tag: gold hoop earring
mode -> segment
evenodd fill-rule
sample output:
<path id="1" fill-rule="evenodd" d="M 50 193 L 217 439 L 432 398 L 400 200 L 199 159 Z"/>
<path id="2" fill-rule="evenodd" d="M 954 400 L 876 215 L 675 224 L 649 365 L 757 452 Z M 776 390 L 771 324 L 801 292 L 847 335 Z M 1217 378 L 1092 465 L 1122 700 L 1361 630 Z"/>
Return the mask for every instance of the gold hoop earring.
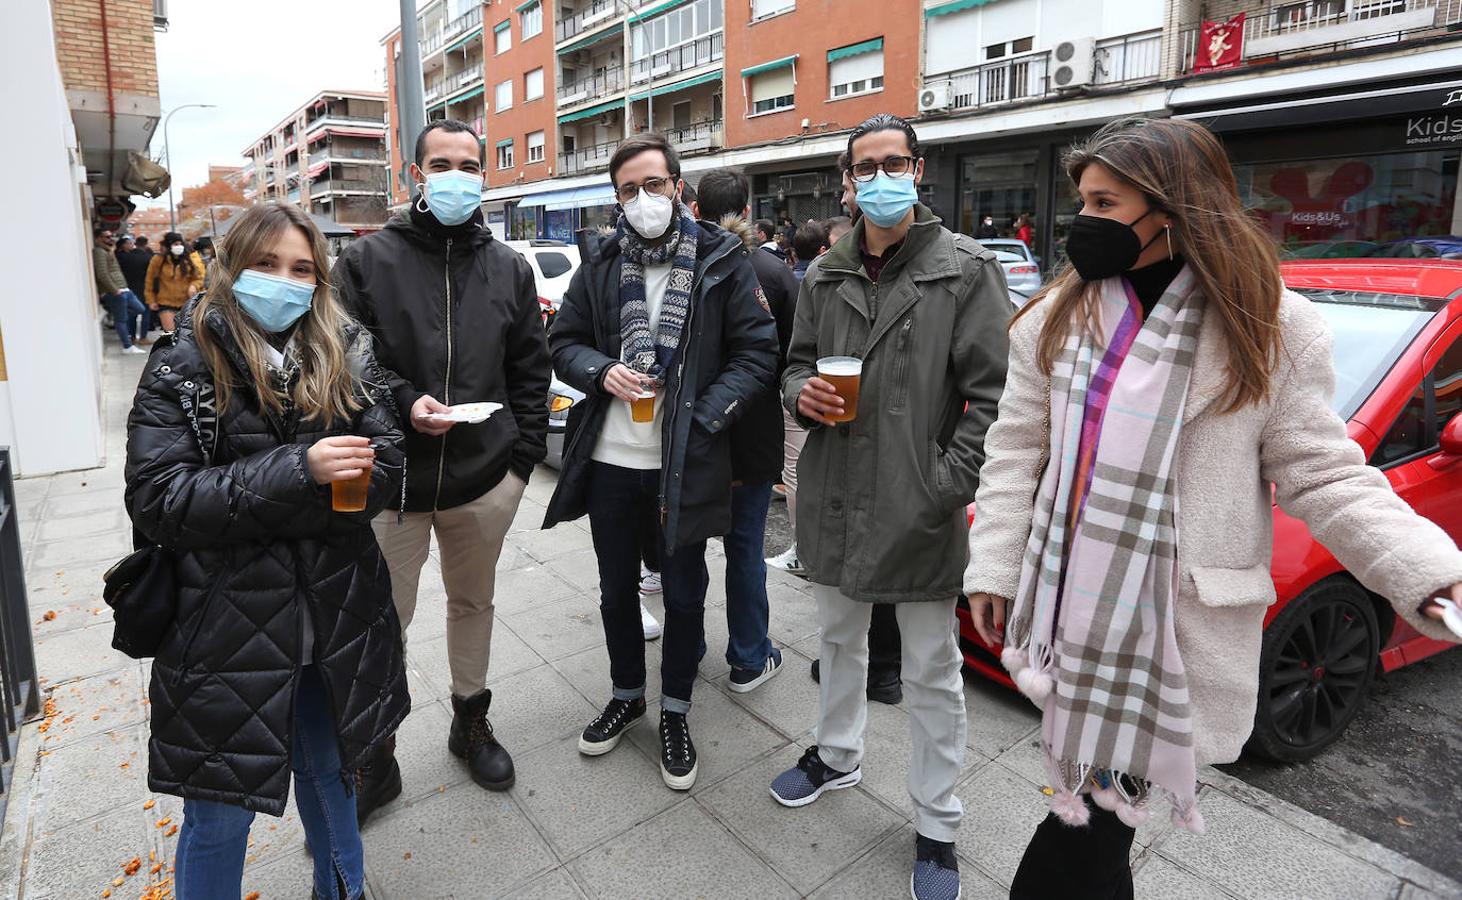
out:
<path id="1" fill-rule="evenodd" d="M 1174 259 L 1174 254 L 1171 239 L 1171 224 L 1165 224 L 1164 229 L 1166 237 L 1168 253 L 1168 257 L 1170 261 Z"/>

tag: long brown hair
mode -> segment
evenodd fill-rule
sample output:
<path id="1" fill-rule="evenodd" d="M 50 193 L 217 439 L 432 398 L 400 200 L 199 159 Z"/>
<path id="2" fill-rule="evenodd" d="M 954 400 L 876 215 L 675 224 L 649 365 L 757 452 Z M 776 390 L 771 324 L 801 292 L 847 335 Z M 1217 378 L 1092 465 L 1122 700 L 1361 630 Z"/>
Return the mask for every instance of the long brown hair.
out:
<path id="1" fill-rule="evenodd" d="M 1220 142 L 1203 126 L 1181 119 L 1125 118 L 1109 123 L 1087 140 L 1069 149 L 1063 163 L 1074 185 L 1090 165 L 1098 164 L 1143 193 L 1149 205 L 1171 217 L 1173 241 L 1179 246 L 1206 302 L 1206 315 L 1218 316 L 1228 349 L 1226 413 L 1267 398 L 1280 346 L 1278 312 L 1282 288 L 1274 242 L 1242 207 L 1232 169 Z M 1099 282 L 1086 282 L 1068 263 L 1053 281 L 1014 320 L 1041 301 L 1051 304 L 1039 338 L 1037 362 L 1048 375 L 1074 321 L 1089 329 L 1096 320 Z"/>
<path id="2" fill-rule="evenodd" d="M 356 397 L 357 383 L 348 366 L 345 330 L 350 321 L 329 285 L 328 249 L 323 235 L 303 212 L 291 204 L 274 201 L 253 206 L 238 216 L 216 250 L 215 275 L 192 313 L 195 338 L 217 385 L 219 411 L 226 409 L 231 392 L 241 386 L 222 346 L 206 324 L 208 315 L 221 315 L 248 366 L 251 386 L 262 408 L 280 414 L 289 399 L 307 421 L 344 422 L 362 407 Z M 295 325 L 294 350 L 300 369 L 291 397 L 282 396 L 268 370 L 268 344 L 265 334 L 239 306 L 231 287 L 241 272 L 265 256 L 285 228 L 298 228 L 310 243 L 317 281 L 310 309 Z"/>

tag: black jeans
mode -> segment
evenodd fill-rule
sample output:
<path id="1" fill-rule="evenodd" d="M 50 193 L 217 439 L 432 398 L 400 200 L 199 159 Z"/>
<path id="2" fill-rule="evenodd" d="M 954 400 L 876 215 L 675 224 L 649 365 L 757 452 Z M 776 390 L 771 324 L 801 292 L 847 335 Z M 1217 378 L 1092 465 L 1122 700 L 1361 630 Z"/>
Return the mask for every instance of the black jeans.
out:
<path id="1" fill-rule="evenodd" d="M 869 684 L 899 679 L 901 671 L 901 637 L 895 607 L 891 604 L 873 604 L 869 630 Z"/>
<path id="2" fill-rule="evenodd" d="M 659 470 L 632 470 L 593 461 L 587 495 L 587 506 L 600 576 L 601 612 L 610 658 L 610 671 L 615 698 L 628 700 L 643 696 L 646 679 L 643 630 L 639 608 L 639 585 L 642 526 L 649 516 L 658 517 Z M 709 579 L 705 561 L 705 540 L 678 547 L 671 553 L 664 545 L 663 530 L 656 526 L 656 541 L 661 569 L 665 618 L 662 645 L 662 707 L 673 712 L 688 713 L 704 636 L 704 602 Z"/>
<path id="3" fill-rule="evenodd" d="M 1134 900 L 1133 885 L 1129 856 L 1136 830 L 1120 822 L 1115 813 L 1101 809 L 1085 798 L 1091 814 L 1089 825 L 1081 827 L 1068 826 L 1052 813 L 1039 825 L 1021 861 L 1010 890 L 1010 900 Z"/>

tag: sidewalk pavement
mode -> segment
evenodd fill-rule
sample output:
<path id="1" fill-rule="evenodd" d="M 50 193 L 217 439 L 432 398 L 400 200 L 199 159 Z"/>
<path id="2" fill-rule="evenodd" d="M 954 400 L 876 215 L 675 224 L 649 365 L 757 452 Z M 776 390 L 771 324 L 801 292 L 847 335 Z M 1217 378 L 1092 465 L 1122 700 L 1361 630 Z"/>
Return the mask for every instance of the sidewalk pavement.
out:
<path id="1" fill-rule="evenodd" d="M 900 707 L 870 704 L 864 782 L 801 810 L 782 809 L 768 795 L 769 782 L 811 743 L 818 695 L 807 668 L 818 651 L 814 602 L 800 580 L 771 574 L 772 638 L 785 649 L 785 672 L 748 695 L 726 691 L 723 561 L 713 541 L 706 652 L 691 719 L 702 771 L 690 794 L 669 791 L 658 776 L 655 725 L 639 724 L 619 751 L 593 760 L 577 753 L 576 736 L 608 697 L 608 669 L 595 595 L 597 574 L 586 522 L 538 531 L 555 474 L 540 468 L 528 489 L 500 563 L 492 666 L 493 726 L 518 763 L 517 787 L 504 795 L 481 791 L 444 746 L 450 717 L 443 592 L 435 551 L 427 565 L 407 656 L 414 709 L 398 736 L 406 792 L 365 829 L 369 898 L 436 898 L 906 898 L 914 838 L 904 776 L 910 755 L 907 713 Z M 170 869 L 182 803 L 146 790 L 148 667 L 110 649 L 111 620 L 100 598 L 101 572 L 129 549 L 129 526 L 121 503 L 126 414 L 144 357 L 122 357 L 108 344 L 103 378 L 108 466 L 100 469 L 21 481 L 16 485 L 38 664 L 49 702 L 45 718 L 26 725 L 0 844 L 0 898 L 172 897 Z M 1132 858 L 1139 899 L 1271 898 L 1415 900 L 1462 896 L 1462 885 L 1211 768 L 1200 774 L 1207 837 L 1172 832 L 1163 814 L 1140 830 Z M 957 790 L 966 810 L 959 846 L 965 898 L 1004 898 L 1026 842 L 1045 812 L 1037 714 L 1025 700 L 970 676 L 965 683 L 970 725 L 965 773 Z M 260 899 L 309 897 L 310 867 L 293 807 L 282 819 L 256 818 L 242 890 Z M 646 649 L 652 673 L 660 655 L 657 642 Z"/>

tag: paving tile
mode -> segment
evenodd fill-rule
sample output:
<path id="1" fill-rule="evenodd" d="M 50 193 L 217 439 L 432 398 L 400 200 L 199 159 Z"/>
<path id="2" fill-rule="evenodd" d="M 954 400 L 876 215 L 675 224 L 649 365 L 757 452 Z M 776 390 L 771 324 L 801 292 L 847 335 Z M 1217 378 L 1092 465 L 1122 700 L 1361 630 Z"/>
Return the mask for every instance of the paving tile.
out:
<path id="1" fill-rule="evenodd" d="M 508 531 L 510 535 L 520 532 L 541 530 L 546 512 L 546 506 L 525 496 L 520 501 Z"/>
<path id="2" fill-rule="evenodd" d="M 310 900 L 313 883 L 313 861 L 307 852 L 297 846 L 293 852 L 260 864 L 246 867 L 241 884 L 242 893 L 247 897 L 252 892 L 258 892 L 259 900 Z"/>
<path id="3" fill-rule="evenodd" d="M 1390 897 L 1401 885 L 1397 878 L 1243 804 L 1212 788 L 1201 791 L 1199 807 L 1207 823 L 1206 835 L 1198 837 L 1182 831 L 1170 835 L 1155 851 L 1159 857 L 1175 863 L 1204 880 L 1221 883 L 1239 896 L 1260 900 L 1300 897 L 1353 898 Z"/>
<path id="4" fill-rule="evenodd" d="M 543 659 L 536 654 L 503 622 L 496 622 L 494 628 L 488 677 L 488 685 L 512 675 L 543 664 Z M 407 643 L 407 663 L 425 677 L 431 688 L 429 697 L 444 699 L 451 695 L 451 680 L 445 636 L 422 641 L 412 640 Z"/>
<path id="5" fill-rule="evenodd" d="M 906 819 L 914 814 L 913 804 L 908 794 L 908 773 L 913 754 L 909 715 L 901 708 L 880 703 L 869 703 L 867 724 L 864 732 L 863 788 L 902 813 Z M 961 778 L 977 763 L 984 763 L 983 757 L 967 752 L 964 757 Z"/>
<path id="6" fill-rule="evenodd" d="M 769 634 L 777 643 L 788 644 L 819 634 L 820 628 L 816 604 L 810 596 L 793 586 L 783 583 L 768 582 L 769 617 Z"/>
<path id="7" fill-rule="evenodd" d="M 546 506 L 553 495 L 557 479 L 557 471 L 546 465 L 540 464 L 536 468 L 525 489 L 524 498 L 540 505 Z"/>
<path id="8" fill-rule="evenodd" d="M 511 895 L 511 900 L 582 900 L 585 896 L 564 868 L 560 868 L 541 876 L 519 891 Z"/>
<path id="9" fill-rule="evenodd" d="M 1231 895 L 1183 870 L 1159 856 L 1150 855 L 1133 877 L 1134 896 L 1149 900 L 1231 900 Z"/>
<path id="10" fill-rule="evenodd" d="M 124 467 L 119 459 L 117 464 L 101 468 L 62 473 L 50 477 L 52 482 L 47 499 L 61 496 L 89 493 L 112 494 L 119 504 L 125 487 Z"/>
<path id="11" fill-rule="evenodd" d="M 592 549 L 581 549 L 554 558 L 549 565 L 558 575 L 588 594 L 596 602 L 599 595 L 599 575 L 597 558 Z M 565 527 L 561 525 L 554 530 Z"/>
<path id="12" fill-rule="evenodd" d="M 135 665 L 135 661 L 111 648 L 112 628 L 109 622 L 38 637 L 33 641 L 38 674 L 49 684 L 112 672 Z"/>
<path id="13" fill-rule="evenodd" d="M 587 549 L 593 550 L 591 536 L 578 529 L 568 528 L 555 528 L 547 530 L 523 530 L 510 534 L 509 542 L 540 562 L 548 561 L 576 551 Z"/>
<path id="14" fill-rule="evenodd" d="M 113 511 L 121 512 L 125 517 L 125 509 L 121 495 L 108 491 L 97 491 L 77 494 L 61 495 L 48 497 L 44 502 L 43 515 L 48 520 L 97 515 Z"/>
<path id="15" fill-rule="evenodd" d="M 403 789 L 401 797 L 384 807 L 382 813 L 407 805 L 416 800 L 433 796 L 443 789 L 469 780 L 470 776 L 465 764 L 448 751 L 447 742 L 452 716 L 446 701 L 413 697 L 412 711 L 397 732 L 396 756 L 402 772 Z M 373 829 L 377 821 L 374 817 L 367 825 L 367 830 Z"/>
<path id="16" fill-rule="evenodd" d="M 1037 730 L 1040 724 L 1040 712 L 1032 703 L 1019 693 L 972 673 L 965 673 L 966 708 L 969 725 L 967 745 L 986 758 L 994 758 Z"/>
<path id="17" fill-rule="evenodd" d="M 79 739 L 53 751 L 43 742 L 44 754 L 38 765 L 39 784 L 35 795 L 42 807 L 38 812 L 46 830 L 57 829 L 105 811 L 142 803 L 147 796 L 146 781 L 145 727 L 134 726 Z"/>
<path id="18" fill-rule="evenodd" d="M 784 651 L 784 671 L 752 692 L 743 694 L 730 694 L 728 699 L 751 712 L 789 738 L 795 738 L 807 733 L 816 726 L 819 707 L 819 686 L 810 679 L 806 661 L 796 656 L 787 656 Z"/>
<path id="19" fill-rule="evenodd" d="M 908 897 L 910 890 L 910 881 L 914 860 L 915 831 L 912 826 L 905 826 L 879 844 L 850 867 L 836 876 L 811 895 L 812 900 L 841 900 L 852 897 L 883 898 Z M 1007 900 L 1008 892 L 972 866 L 962 865 L 960 871 L 962 900 Z"/>
<path id="20" fill-rule="evenodd" d="M 37 538 L 42 542 L 61 541 L 77 541 L 86 543 L 97 536 L 130 528 L 130 521 L 119 498 L 111 497 L 109 506 L 91 510 L 85 514 L 65 517 L 48 514 L 43 516 Z M 64 498 L 57 498 L 57 503 L 68 499 L 75 500 L 78 496 L 86 501 L 101 504 L 106 497 L 87 494 Z"/>
<path id="21" fill-rule="evenodd" d="M 558 863 L 510 795 L 487 793 L 467 783 L 387 816 L 363 834 L 368 879 L 377 896 L 389 898 L 502 897 Z"/>
<path id="22" fill-rule="evenodd" d="M 729 673 L 730 667 L 725 658 L 725 652 L 729 637 L 729 632 L 724 608 L 706 608 L 703 620 L 704 629 L 705 655 L 701 658 L 698 668 L 699 674 L 710 680 L 724 679 Z M 658 598 L 652 598 L 654 603 L 646 602 L 663 623 L 663 602 Z"/>
<path id="23" fill-rule="evenodd" d="M 132 663 L 129 667 L 113 672 L 59 685 L 51 691 L 57 713 L 46 733 L 48 750 L 54 750 L 95 734 L 142 723 L 146 720 L 145 706 L 146 688 L 138 664 Z"/>
<path id="24" fill-rule="evenodd" d="M 512 615 L 575 596 L 582 596 L 584 592 L 555 573 L 552 569 L 540 564 L 528 564 L 517 570 L 499 573 L 496 578 L 494 604 L 497 616 Z"/>
<path id="25" fill-rule="evenodd" d="M 551 664 L 598 712 L 610 700 L 612 688 L 607 648 L 601 645 L 569 656 L 554 660 Z M 657 706 L 661 690 L 660 667 L 661 663 L 660 640 L 645 643 L 646 685 L 646 699 L 653 706 Z"/>
<path id="26" fill-rule="evenodd" d="M 700 793 L 737 771 L 751 761 L 789 743 L 786 739 L 715 690 L 705 689 L 696 692 L 691 713 L 688 718 L 697 752 L 698 776 L 692 793 Z M 646 726 L 637 728 L 627 736 L 650 758 L 659 759 L 658 710 L 651 708 L 648 713 Z"/>
<path id="27" fill-rule="evenodd" d="M 964 807 L 961 830 L 957 842 L 959 856 L 981 870 L 1002 885 L 1009 885 L 1031 836 L 1048 811 L 1047 801 L 1037 786 L 998 764 L 989 764 L 980 769 L 955 790 Z"/>
<path id="28" fill-rule="evenodd" d="M 27 581 L 27 604 L 31 612 L 32 636 L 37 639 L 83 627 L 103 627 L 111 633 L 113 614 L 102 598 L 101 568 L 97 568 L 95 581 L 81 573 L 74 575 L 75 570 L 60 570 L 66 574 L 60 576 L 32 575 Z"/>
<path id="29" fill-rule="evenodd" d="M 770 795 L 770 785 L 777 774 L 796 763 L 796 748 L 788 748 L 784 754 L 776 754 L 744 769 L 726 781 L 700 795 L 698 799 L 797 890 L 805 894 L 851 864 L 863 852 L 900 824 L 900 820 L 861 790 L 843 790 L 826 794 L 809 807 L 788 810 L 775 802 Z"/>
<path id="30" fill-rule="evenodd" d="M 596 898 L 642 898 L 646 900 L 681 900 L 687 898 L 738 900 L 752 897 L 761 898 L 796 897 L 797 893 L 696 803 L 687 800 L 575 860 L 571 865 Z"/>
<path id="31" fill-rule="evenodd" d="M 13 487 L 16 503 L 22 503 L 44 501 L 49 491 L 52 480 L 51 476 L 38 476 L 40 477 L 21 478 L 14 480 Z"/>
<path id="32" fill-rule="evenodd" d="M 518 782 L 512 792 L 562 856 L 570 857 L 627 830 L 685 798 L 685 794 L 671 790 L 664 785 L 657 766 L 628 742 L 622 742 L 613 752 L 599 757 L 585 757 L 578 752 L 576 735 L 539 749 L 534 753 L 515 758 Z M 639 729 L 654 727 L 650 715 L 632 727 Z"/>
<path id="33" fill-rule="evenodd" d="M 148 882 L 148 869 L 144 867 L 137 876 L 126 878 L 122 868 L 133 856 L 147 862 L 150 837 L 141 804 L 129 806 L 83 822 L 38 833 L 31 847 L 24 882 L 25 900 L 74 900 L 79 897 L 99 897 L 104 890 L 110 890 L 112 900 L 132 900 L 141 896 Z M 122 886 L 113 886 L 113 878 L 125 878 Z M 6 887 L 7 894 L 15 888 Z"/>
<path id="34" fill-rule="evenodd" d="M 51 541 L 40 540 L 33 545 L 28 563 L 34 567 L 62 567 L 105 560 L 117 561 L 132 551 L 132 536 L 130 530 L 115 530 L 99 534 L 87 536 L 85 540 L 66 539 Z"/>
<path id="35" fill-rule="evenodd" d="M 1036 785 L 1049 785 L 1051 780 L 1045 766 L 1044 755 L 1040 747 L 1040 734 L 1036 732 L 1026 736 L 995 758 L 998 762 Z"/>
<path id="36" fill-rule="evenodd" d="M 515 755 L 530 752 L 544 745 L 572 735 L 576 737 L 600 710 L 592 705 L 554 668 L 544 665 L 493 683 L 491 715 L 495 731 L 500 741 Z"/>
<path id="37" fill-rule="evenodd" d="M 540 656 L 547 660 L 558 659 L 605 642 L 603 626 L 598 604 L 582 596 L 574 596 L 567 599 L 509 615 L 499 615 L 499 622 L 504 622 Z"/>

